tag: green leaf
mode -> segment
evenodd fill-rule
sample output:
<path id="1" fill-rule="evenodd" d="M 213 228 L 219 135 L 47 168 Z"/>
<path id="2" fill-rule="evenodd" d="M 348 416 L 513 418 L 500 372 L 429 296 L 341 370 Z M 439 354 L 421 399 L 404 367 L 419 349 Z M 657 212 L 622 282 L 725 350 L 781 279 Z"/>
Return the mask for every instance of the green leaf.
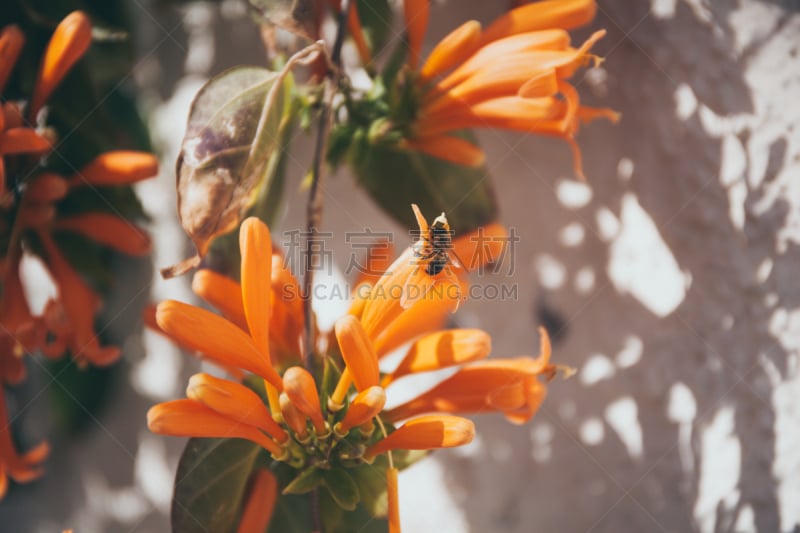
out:
<path id="1" fill-rule="evenodd" d="M 70 354 L 68 353 L 56 361 L 45 361 L 41 371 L 45 374 L 44 379 L 54 380 L 57 385 L 49 387 L 48 392 L 52 416 L 60 430 L 70 434 L 76 434 L 94 425 L 109 401 L 109 397 L 114 391 L 114 380 L 119 378 L 120 368 L 116 366 L 102 368 L 93 366 L 82 369 L 78 368 Z"/>
<path id="2" fill-rule="evenodd" d="M 345 511 L 336 502 L 328 491 L 320 491 L 320 508 L 322 516 L 323 530 L 327 533 L 386 533 L 388 529 L 388 520 L 384 517 L 377 517 L 373 515 L 360 503 L 353 511 Z"/>
<path id="3" fill-rule="evenodd" d="M 388 0 L 357 0 L 356 6 L 365 37 L 374 56 L 380 53 L 391 35 L 393 12 Z"/>
<path id="4" fill-rule="evenodd" d="M 360 500 L 360 493 L 359 488 L 353 479 L 344 468 L 333 468 L 324 472 L 323 481 L 334 501 L 343 509 L 349 511 L 355 510 Z"/>
<path id="5" fill-rule="evenodd" d="M 401 149 L 379 144 L 371 144 L 364 138 L 351 152 L 351 158 L 358 181 L 372 197 L 389 215 L 409 229 L 417 229 L 417 224 L 409 204 L 416 202 L 429 221 L 444 211 L 456 237 L 496 220 L 498 211 L 490 177 L 485 167 L 473 168 L 454 164 L 414 151 Z"/>
<path id="6" fill-rule="evenodd" d="M 268 529 L 269 533 L 307 533 L 313 530 L 311 520 L 311 508 L 309 495 L 279 494 Z M 276 463 L 273 468 L 279 482 L 279 487 L 286 486 L 298 472 L 284 463 Z"/>
<path id="7" fill-rule="evenodd" d="M 280 130 L 285 108 L 281 87 L 271 91 L 280 77 L 279 73 L 264 68 L 243 66 L 228 70 L 208 82 L 199 92 L 192 105 L 177 167 L 178 208 L 182 226 L 197 247 L 200 255 L 204 255 L 212 238 L 236 228 L 244 213 L 254 202 L 253 192 L 266 175 L 270 158 L 280 141 Z"/>
<path id="8" fill-rule="evenodd" d="M 282 491 L 285 494 L 294 494 L 298 495 L 307 493 L 319 486 L 323 479 L 323 473 L 318 467 L 309 467 L 296 476 Z"/>
<path id="9" fill-rule="evenodd" d="M 191 438 L 182 455 L 177 469 L 171 513 L 172 530 L 177 533 L 205 532 L 212 531 L 222 533 L 233 532 L 237 524 L 248 480 L 257 462 L 261 449 L 258 445 L 242 439 L 207 439 Z"/>
<path id="10" fill-rule="evenodd" d="M 361 502 L 365 509 L 373 516 L 386 516 L 388 511 L 388 503 L 386 491 L 386 477 L 387 461 L 384 456 L 380 456 L 372 465 L 366 465 L 360 466 L 349 471 L 354 480 L 357 485 L 362 496 Z"/>

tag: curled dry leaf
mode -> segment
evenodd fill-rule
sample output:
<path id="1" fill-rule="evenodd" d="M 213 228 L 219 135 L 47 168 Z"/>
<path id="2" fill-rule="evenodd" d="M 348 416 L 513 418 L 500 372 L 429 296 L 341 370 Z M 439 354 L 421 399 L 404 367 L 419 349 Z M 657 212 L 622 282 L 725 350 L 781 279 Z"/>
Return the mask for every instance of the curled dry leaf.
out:
<path id="1" fill-rule="evenodd" d="M 322 0 L 249 0 L 249 4 L 269 23 L 313 41 L 318 38 L 318 29 L 324 6 Z"/>
<path id="2" fill-rule="evenodd" d="M 267 96 L 277 80 L 278 73 L 259 67 L 239 67 L 227 71 L 208 82 L 201 90 L 193 102 L 177 166 L 178 212 L 183 227 L 195 244 L 201 256 L 205 254 L 213 237 L 231 230 L 237 225 L 244 209 L 248 206 L 254 188 L 263 174 L 272 149 L 277 126 L 267 122 L 279 122 L 280 117 L 270 117 L 271 106 L 267 103 Z"/>
<path id="3" fill-rule="evenodd" d="M 192 104 L 177 166 L 178 215 L 182 226 L 197 248 L 197 255 L 160 272 L 166 278 L 181 274 L 198 265 L 215 237 L 235 229 L 258 195 L 259 187 L 268 172 L 271 158 L 280 147 L 282 126 L 288 107 L 286 103 L 290 97 L 286 78 L 294 65 L 308 63 L 323 49 L 323 43 L 317 42 L 296 53 L 279 73 L 262 67 L 245 66 L 230 69 L 212 79 L 199 91 Z"/>

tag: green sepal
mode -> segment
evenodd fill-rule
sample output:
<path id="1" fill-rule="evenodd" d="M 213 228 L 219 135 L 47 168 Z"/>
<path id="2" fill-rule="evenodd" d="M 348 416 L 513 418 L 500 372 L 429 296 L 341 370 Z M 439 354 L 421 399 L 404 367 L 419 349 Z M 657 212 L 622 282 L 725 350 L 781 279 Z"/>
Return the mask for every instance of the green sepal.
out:
<path id="1" fill-rule="evenodd" d="M 282 491 L 283 494 L 292 494 L 299 495 L 308 493 L 319 486 L 323 480 L 323 471 L 317 467 L 311 466 L 299 473 Z"/>

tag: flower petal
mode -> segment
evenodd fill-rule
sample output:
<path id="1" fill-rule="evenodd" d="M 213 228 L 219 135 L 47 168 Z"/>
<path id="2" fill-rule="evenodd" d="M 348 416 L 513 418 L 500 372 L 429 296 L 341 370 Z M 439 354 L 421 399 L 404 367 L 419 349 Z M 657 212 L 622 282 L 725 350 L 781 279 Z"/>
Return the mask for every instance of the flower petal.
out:
<path id="1" fill-rule="evenodd" d="M 156 318 L 159 325 L 169 336 L 173 337 L 180 343 L 205 354 L 211 359 L 219 361 L 223 364 L 241 368 L 257 374 L 268 381 L 280 391 L 283 387 L 281 378 L 273 368 L 268 358 L 257 349 L 248 335 L 232 323 L 217 315 L 206 310 L 173 300 L 168 300 L 158 305 Z"/>

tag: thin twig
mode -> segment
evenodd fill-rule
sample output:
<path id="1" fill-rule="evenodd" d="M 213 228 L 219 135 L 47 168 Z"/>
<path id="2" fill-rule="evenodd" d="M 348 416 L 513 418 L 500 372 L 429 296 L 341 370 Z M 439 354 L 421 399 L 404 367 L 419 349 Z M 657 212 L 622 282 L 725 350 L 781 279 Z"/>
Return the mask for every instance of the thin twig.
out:
<path id="1" fill-rule="evenodd" d="M 306 213 L 306 225 L 305 256 L 307 269 L 304 274 L 303 283 L 305 329 L 304 334 L 305 345 L 304 366 L 313 373 L 314 359 L 313 355 L 314 347 L 311 298 L 313 288 L 312 247 L 321 225 L 323 202 L 320 184 L 322 177 L 322 171 L 331 119 L 331 101 L 337 90 L 341 76 L 341 53 L 351 4 L 350 0 L 343 0 L 338 18 L 337 32 L 330 59 L 330 67 L 326 81 L 326 93 L 321 104 L 311 176 L 311 182 Z"/>
<path id="2" fill-rule="evenodd" d="M 325 92 L 320 111 L 311 178 L 311 183 L 306 213 L 306 228 L 305 255 L 307 268 L 303 278 L 303 305 L 305 329 L 304 334 L 305 346 L 304 365 L 313 375 L 314 371 L 314 347 L 311 298 L 313 287 L 312 251 L 313 242 L 321 223 L 323 204 L 320 185 L 328 135 L 331 119 L 331 104 L 341 79 L 341 53 L 351 6 L 351 0 L 342 0 L 339 16 L 337 22 L 337 32 L 332 51 L 325 83 Z M 318 489 L 314 489 L 309 495 L 312 526 L 315 533 L 323 531 L 320 510 Z"/>

